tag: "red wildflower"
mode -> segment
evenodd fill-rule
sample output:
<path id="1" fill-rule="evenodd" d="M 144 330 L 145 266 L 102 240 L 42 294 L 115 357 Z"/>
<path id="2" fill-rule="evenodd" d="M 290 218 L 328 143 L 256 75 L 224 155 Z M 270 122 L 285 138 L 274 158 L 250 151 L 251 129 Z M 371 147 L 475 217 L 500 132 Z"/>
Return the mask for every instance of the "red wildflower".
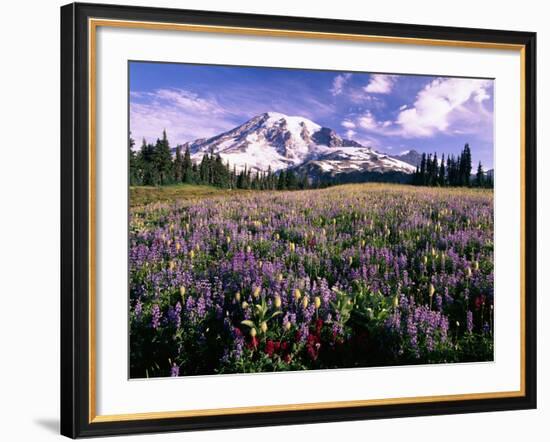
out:
<path id="1" fill-rule="evenodd" d="M 266 354 L 271 357 L 274 354 L 275 350 L 274 342 L 271 340 L 267 340 L 264 351 L 265 351 Z"/>
<path id="2" fill-rule="evenodd" d="M 315 347 L 311 346 L 308 346 L 307 348 L 307 352 L 311 360 L 315 361 L 318 357 L 318 351 Z"/>
<path id="3" fill-rule="evenodd" d="M 322 319 L 320 319 L 320 318 L 316 320 L 315 325 L 315 334 L 320 335 L 320 333 L 324 323 Z"/>
<path id="4" fill-rule="evenodd" d="M 257 337 L 252 337 L 250 342 L 248 344 L 248 348 L 253 349 L 257 349 L 258 345 L 259 342 Z"/>
<path id="5" fill-rule="evenodd" d="M 314 361 L 318 358 L 319 350 L 321 346 L 320 342 L 318 337 L 312 334 L 308 336 L 306 346 L 307 352 L 310 358 Z"/>
<path id="6" fill-rule="evenodd" d="M 486 300 L 485 295 L 479 295 L 475 300 L 475 308 L 478 310 L 484 305 Z"/>

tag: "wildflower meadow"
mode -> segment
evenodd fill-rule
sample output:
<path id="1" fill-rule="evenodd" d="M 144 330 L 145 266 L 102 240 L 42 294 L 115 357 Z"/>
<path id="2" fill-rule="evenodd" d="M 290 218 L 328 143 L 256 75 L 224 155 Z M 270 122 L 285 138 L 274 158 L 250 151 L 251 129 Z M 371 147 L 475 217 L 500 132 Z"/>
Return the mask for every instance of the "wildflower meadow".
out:
<path id="1" fill-rule="evenodd" d="M 493 192 L 489 189 L 422 187 L 372 183 L 335 186 L 324 189 L 293 191 L 233 192 L 133 206 L 130 211 L 129 267 L 130 377 L 136 378 L 420 364 L 491 361 L 493 357 Z"/>

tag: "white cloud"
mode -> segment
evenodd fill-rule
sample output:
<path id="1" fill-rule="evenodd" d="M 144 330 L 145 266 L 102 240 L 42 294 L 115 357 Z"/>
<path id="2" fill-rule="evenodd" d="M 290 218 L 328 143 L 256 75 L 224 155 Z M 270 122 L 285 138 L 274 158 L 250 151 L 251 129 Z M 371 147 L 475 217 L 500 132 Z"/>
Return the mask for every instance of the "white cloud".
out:
<path id="1" fill-rule="evenodd" d="M 203 98 L 196 94 L 196 93 L 181 89 L 160 89 L 152 93 L 153 97 L 158 100 L 163 100 L 186 111 L 191 111 L 201 113 L 213 113 L 218 114 L 223 112 L 221 107 L 214 98 Z"/>
<path id="2" fill-rule="evenodd" d="M 201 138 L 214 136 L 231 129 L 244 122 L 253 116 L 268 111 L 276 111 L 290 115 L 299 115 L 315 120 L 320 116 L 333 115 L 335 106 L 319 99 L 317 93 L 293 95 L 291 101 L 285 94 L 272 94 L 274 88 L 270 85 L 252 90 L 244 83 L 241 87 L 235 87 L 216 95 L 215 91 L 199 93 L 194 91 L 177 88 L 166 88 L 149 91 L 130 91 L 130 128 L 134 139 L 140 144 L 143 137 L 149 142 L 153 142 L 162 135 L 162 130 L 166 129 L 171 144 L 175 145 Z"/>
<path id="3" fill-rule="evenodd" d="M 379 150 L 383 148 L 384 144 L 380 142 L 381 141 L 374 137 L 365 137 L 360 134 L 358 134 L 352 139 L 355 141 L 361 144 L 362 146 L 375 148 L 375 149 Z"/>
<path id="4" fill-rule="evenodd" d="M 389 120 L 381 121 L 369 110 L 356 118 L 355 123 L 366 132 L 387 136 L 396 136 L 406 138 L 416 138 L 431 137 L 439 133 L 456 134 L 476 134 L 484 138 L 492 139 L 492 112 L 486 108 L 484 103 L 491 98 L 491 80 L 485 80 L 450 78 L 438 78 L 428 84 L 417 93 L 414 103 L 410 106 L 405 105 L 401 106 L 394 121 Z"/>
<path id="5" fill-rule="evenodd" d="M 365 113 L 358 117 L 357 124 L 362 128 L 369 132 L 377 133 L 386 135 L 393 123 L 389 120 L 383 121 L 378 121 L 373 113 L 369 109 Z"/>
<path id="6" fill-rule="evenodd" d="M 397 79 L 397 75 L 376 74 L 372 74 L 370 78 L 369 83 L 363 88 L 365 92 L 369 93 L 380 94 L 389 94 L 392 90 L 395 83 Z"/>
<path id="7" fill-rule="evenodd" d="M 354 103 L 361 105 L 368 105 L 372 109 L 383 109 L 387 106 L 385 100 L 380 99 L 376 94 L 371 94 L 365 93 L 365 87 L 353 88 L 349 87 L 346 92 L 347 98 Z"/>
<path id="8" fill-rule="evenodd" d="M 330 90 L 333 96 L 339 95 L 343 92 L 343 88 L 350 78 L 351 78 L 352 74 L 346 73 L 342 74 L 340 74 L 336 76 L 333 80 L 332 87 Z"/>
<path id="9" fill-rule="evenodd" d="M 358 119 L 358 123 L 363 129 L 372 130 L 376 129 L 379 125 L 374 116 L 370 111 L 368 111 Z"/>
<path id="10" fill-rule="evenodd" d="M 344 119 L 341 123 L 342 126 L 347 129 L 352 129 L 356 128 L 356 124 L 352 121 L 347 119 L 345 121 Z"/>
<path id="11" fill-rule="evenodd" d="M 485 89 L 480 89 L 474 96 L 474 101 L 480 103 L 490 98 L 490 96 L 486 91 Z"/>
<path id="12" fill-rule="evenodd" d="M 440 78 L 432 81 L 417 94 L 416 99 L 412 107 L 401 110 L 395 122 L 400 128 L 401 135 L 407 137 L 429 137 L 438 132 L 461 131 L 470 132 L 477 127 L 490 115 L 483 107 L 483 102 L 490 98 L 488 90 L 491 85 L 491 80 L 483 80 L 448 78 L 444 79 Z"/>
<path id="13" fill-rule="evenodd" d="M 346 131 L 346 136 L 348 139 L 352 139 L 357 133 L 357 132 L 351 129 L 350 129 Z"/>
<path id="14" fill-rule="evenodd" d="M 211 136 L 229 129 L 235 126 L 235 115 L 229 113 L 212 97 L 202 97 L 192 92 L 180 89 L 159 89 L 152 92 L 132 92 L 130 107 L 130 127 L 137 146 L 141 145 L 141 141 L 144 137 L 149 142 L 153 142 L 162 135 L 162 130 L 166 129 L 168 137 L 172 145 L 179 144 L 199 138 Z"/>

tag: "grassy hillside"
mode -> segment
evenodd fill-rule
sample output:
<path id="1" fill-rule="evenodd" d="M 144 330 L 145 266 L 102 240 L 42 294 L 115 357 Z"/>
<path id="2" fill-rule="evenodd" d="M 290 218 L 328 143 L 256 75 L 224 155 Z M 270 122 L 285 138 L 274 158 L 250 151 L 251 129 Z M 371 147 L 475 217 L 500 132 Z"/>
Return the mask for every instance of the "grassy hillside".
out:
<path id="1" fill-rule="evenodd" d="M 205 185 L 179 184 L 178 185 L 160 186 L 130 186 L 130 207 L 136 207 L 158 202 L 163 203 L 181 200 L 188 201 L 193 200 L 197 200 L 211 197 L 245 195 L 256 191 L 251 190 L 237 189 L 229 190 Z M 432 188 L 426 187 L 406 186 L 397 184 L 379 183 L 365 183 L 361 184 L 348 184 L 337 186 L 337 192 L 353 189 L 364 191 L 385 190 L 390 191 L 396 191 L 400 190 L 406 193 L 415 192 L 422 192 L 439 194 L 440 192 L 452 194 L 492 194 L 492 190 L 471 188 Z M 325 189 L 324 192 L 331 192 L 330 189 Z"/>
<path id="2" fill-rule="evenodd" d="M 130 186 L 130 206 L 134 207 L 156 202 L 170 202 L 178 200 L 186 200 L 201 199 L 207 197 L 227 195 L 232 195 L 236 193 L 245 193 L 250 191 L 244 190 L 234 190 L 222 189 L 212 186 L 184 184 L 163 186 L 153 187 L 155 186 Z"/>

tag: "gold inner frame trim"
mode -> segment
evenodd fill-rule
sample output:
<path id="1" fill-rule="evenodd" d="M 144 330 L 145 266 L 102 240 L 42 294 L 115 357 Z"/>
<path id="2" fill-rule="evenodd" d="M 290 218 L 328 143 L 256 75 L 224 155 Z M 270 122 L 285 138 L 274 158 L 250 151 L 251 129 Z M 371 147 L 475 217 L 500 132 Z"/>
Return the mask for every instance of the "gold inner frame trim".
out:
<path id="1" fill-rule="evenodd" d="M 89 406 L 88 419 L 90 423 L 228 415 L 323 409 L 454 401 L 521 397 L 525 396 L 525 312 L 525 147 L 525 110 L 526 106 L 525 73 L 525 45 L 515 44 L 383 36 L 257 28 L 170 23 L 146 22 L 90 18 L 88 21 L 89 51 L 88 59 L 89 71 L 88 85 L 89 89 L 89 168 L 89 288 Z M 95 282 L 96 268 L 96 91 L 96 43 L 97 29 L 101 27 L 144 29 L 259 36 L 333 40 L 393 44 L 407 44 L 425 46 L 437 46 L 518 51 L 520 55 L 520 193 L 521 224 L 520 231 L 520 389 L 516 391 L 508 391 L 394 398 L 256 406 L 209 409 L 202 409 L 103 415 L 96 415 L 96 286 Z"/>

